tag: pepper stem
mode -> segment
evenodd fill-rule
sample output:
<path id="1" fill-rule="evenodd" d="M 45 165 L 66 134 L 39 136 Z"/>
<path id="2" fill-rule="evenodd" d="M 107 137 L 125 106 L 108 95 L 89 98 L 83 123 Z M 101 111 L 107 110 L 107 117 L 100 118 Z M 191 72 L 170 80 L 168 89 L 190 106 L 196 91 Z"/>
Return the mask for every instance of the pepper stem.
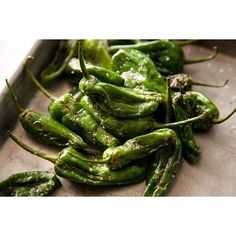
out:
<path id="1" fill-rule="evenodd" d="M 44 153 L 38 150 L 36 150 L 30 147 L 22 142 L 12 134 L 9 132 L 7 132 L 10 138 L 15 142 L 21 147 L 27 151 L 44 159 L 49 161 L 53 163 L 55 163 L 58 158 L 57 157 L 57 156 L 49 154 Z"/>
<path id="2" fill-rule="evenodd" d="M 47 97 L 52 101 L 53 101 L 57 98 L 55 97 L 46 90 L 39 82 L 36 78 L 32 71 L 29 67 L 28 65 L 29 61 L 33 60 L 33 57 L 32 56 L 28 56 L 24 64 L 26 72 L 30 79 L 37 88 Z"/>
<path id="3" fill-rule="evenodd" d="M 176 44 L 180 46 L 186 46 L 187 45 L 192 44 L 198 41 L 199 40 L 186 40 L 183 42 L 177 42 Z"/>
<path id="4" fill-rule="evenodd" d="M 83 54 L 82 42 L 83 41 L 79 40 L 78 47 L 79 60 L 80 66 L 83 76 L 84 77 L 87 79 L 89 79 L 89 74 L 86 68 Z"/>
<path id="5" fill-rule="evenodd" d="M 226 86 L 224 85 L 228 85 L 226 84 L 230 81 L 228 80 L 227 80 L 223 83 L 225 84 L 219 85 L 215 85 L 203 83 L 195 81 L 192 81 L 192 85 L 202 86 L 209 87 L 213 87 L 220 88 Z"/>
<path id="6" fill-rule="evenodd" d="M 219 49 L 218 51 L 218 47 L 215 47 L 213 48 L 214 52 L 212 54 L 204 58 L 187 59 L 184 60 L 184 64 L 191 64 L 195 63 L 204 62 L 210 60 L 211 60 L 216 57 L 216 54 L 217 56 Z"/>
<path id="7" fill-rule="evenodd" d="M 223 118 L 219 118 L 215 119 L 217 118 L 211 120 L 211 123 L 214 124 L 218 124 L 222 123 L 228 119 L 236 112 L 236 108 L 234 108 L 228 115 Z"/>
<path id="8" fill-rule="evenodd" d="M 171 93 L 170 84 L 170 80 L 168 79 L 166 80 L 167 92 L 166 91 L 167 95 L 166 93 L 167 101 L 167 108 L 165 120 L 165 123 L 169 123 L 171 119 L 171 112 L 172 104 Z"/>
<path id="9" fill-rule="evenodd" d="M 10 93 L 10 95 L 13 101 L 17 111 L 19 114 L 23 112 L 24 111 L 23 106 L 22 108 L 18 101 L 18 99 L 15 94 L 13 90 L 9 84 L 7 79 L 6 78 L 6 83 L 9 91 Z"/>
<path id="10" fill-rule="evenodd" d="M 165 124 L 161 124 L 157 123 L 155 126 L 156 129 L 165 128 L 169 128 L 174 127 L 185 124 L 190 123 L 192 123 L 205 118 L 207 116 L 207 112 L 202 113 L 201 115 L 191 118 L 181 121 L 170 123 Z"/>

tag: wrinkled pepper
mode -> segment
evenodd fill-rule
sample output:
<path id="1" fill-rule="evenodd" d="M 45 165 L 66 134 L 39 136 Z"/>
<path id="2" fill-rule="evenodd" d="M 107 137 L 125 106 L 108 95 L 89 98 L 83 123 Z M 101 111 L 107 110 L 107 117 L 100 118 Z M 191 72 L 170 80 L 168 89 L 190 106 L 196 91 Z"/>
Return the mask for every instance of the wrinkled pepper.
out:
<path id="1" fill-rule="evenodd" d="M 149 57 L 149 56 L 137 50 L 131 49 L 121 49 L 114 54 L 112 58 L 112 69 L 121 76 L 124 80 L 124 86 L 130 88 L 139 88 L 145 90 L 166 94 L 166 81 L 164 77 L 158 72 L 153 61 Z"/>
<path id="2" fill-rule="evenodd" d="M 120 49 L 135 49 L 147 54 L 149 54 L 151 58 L 154 62 L 158 70 L 161 74 L 170 75 L 184 72 L 183 71 L 183 65 L 186 64 L 196 63 L 205 61 L 213 59 L 218 53 L 218 50 L 215 46 L 213 54 L 205 58 L 187 59 L 184 58 L 184 54 L 181 46 L 172 41 L 166 40 L 153 40 L 155 41 L 141 42 L 136 44 L 126 45 L 117 45 L 109 47 L 109 52 L 113 54 Z"/>
<path id="3" fill-rule="evenodd" d="M 86 69 L 83 57 L 82 48 L 79 43 L 79 53 L 80 65 L 84 78 L 80 81 L 79 85 L 79 89 L 86 94 L 94 97 L 103 111 L 107 112 L 115 116 L 122 117 L 130 118 L 135 117 L 141 117 L 146 116 L 155 112 L 159 105 L 165 101 L 165 96 L 161 94 L 147 91 L 139 90 L 135 90 L 128 88 L 121 87 L 106 83 L 100 82 L 95 76 L 89 75 Z"/>
<path id="4" fill-rule="evenodd" d="M 19 120 L 24 129 L 31 135 L 35 138 L 42 142 L 46 144 L 51 144 L 57 146 L 67 146 L 71 145 L 75 148 L 80 148 L 84 149 L 89 146 L 84 142 L 80 136 L 73 132 L 62 124 L 51 118 L 43 114 L 33 111 L 29 109 L 24 109 L 19 105 L 18 100 L 8 82 L 6 81 L 9 90 L 14 103 L 19 114 Z"/>
<path id="5" fill-rule="evenodd" d="M 108 51 L 108 46 L 106 41 L 104 40 L 97 40 L 91 39 L 89 40 L 83 40 L 83 42 L 84 56 L 87 63 L 97 66 L 103 67 L 107 69 L 111 69 L 111 58 Z"/>
<path id="6" fill-rule="evenodd" d="M 153 161 L 149 168 L 147 171 L 149 175 L 147 179 L 147 184 L 143 194 L 143 196 L 161 196 L 165 194 L 169 185 L 172 181 L 173 180 L 180 165 L 182 160 L 182 147 L 181 142 L 176 136 L 175 143 L 170 146 L 166 147 L 164 147 L 154 153 Z"/>
<path id="7" fill-rule="evenodd" d="M 53 60 L 42 72 L 40 76 L 41 80 L 41 83 L 45 85 L 46 86 L 51 84 L 51 83 L 62 75 L 66 67 L 70 60 L 77 52 L 78 43 L 76 40 L 73 40 L 69 41 L 61 41 L 60 44 L 59 48 L 57 51 Z"/>
<path id="8" fill-rule="evenodd" d="M 0 196 L 46 196 L 53 192 L 53 191 L 61 185 L 60 181 L 54 173 L 45 171 L 28 171 L 30 172 L 26 172 L 14 174 L 9 177 L 1 182 L 0 183 Z"/>
<path id="9" fill-rule="evenodd" d="M 86 66 L 88 73 L 98 78 L 102 82 L 108 83 L 116 85 L 121 86 L 125 83 L 124 82 L 123 78 L 116 73 L 110 69 L 106 69 L 106 68 L 93 65 L 89 64 L 86 64 Z M 72 58 L 68 64 L 65 70 L 65 73 L 75 80 L 75 82 L 77 82 L 82 79 L 83 76 L 81 70 L 79 60 L 78 58 Z"/>
<path id="10" fill-rule="evenodd" d="M 108 166 L 112 169 L 117 169 L 135 160 L 143 158 L 148 156 L 162 147 L 170 145 L 175 144 L 178 138 L 174 130 L 168 129 L 160 129 L 144 135 L 138 136 L 125 142 L 123 145 L 115 147 L 111 147 L 105 150 L 103 154 L 103 159 L 107 161 Z"/>
<path id="11" fill-rule="evenodd" d="M 87 111 L 73 98 L 72 94 L 67 93 L 60 97 L 56 98 L 47 91 L 37 80 L 31 71 L 26 64 L 26 70 L 29 77 L 36 87 L 42 92 L 52 101 L 49 107 L 49 111 L 52 117 L 56 120 L 62 123 L 67 127 L 80 135 L 84 138 L 86 142 L 90 144 L 97 145 L 102 148 L 105 148 L 111 146 L 115 146 L 119 144 L 119 140 L 114 137 L 100 126 L 97 123 Z"/>
<path id="12" fill-rule="evenodd" d="M 80 101 L 80 103 L 87 112 L 103 127 L 111 133 L 122 140 L 125 140 L 148 133 L 156 129 L 165 128 L 169 128 L 178 126 L 184 123 L 191 123 L 203 118 L 206 114 L 201 114 L 200 116 L 189 119 L 184 120 L 186 121 L 165 124 L 157 122 L 152 116 L 148 116 L 139 118 L 128 119 L 112 116 L 102 111 L 99 107 L 91 98 L 87 96 L 83 96 Z"/>
<path id="13" fill-rule="evenodd" d="M 19 145 L 24 149 L 31 153 L 40 157 L 53 163 L 55 172 L 57 175 L 77 183 L 81 183 L 89 185 L 116 185 L 136 183 L 142 181 L 145 176 L 146 167 L 140 164 L 129 165 L 123 168 L 114 171 L 110 169 L 106 163 L 100 163 L 102 158 L 98 157 L 84 154 L 76 151 L 71 147 L 66 148 L 61 151 L 58 156 L 53 155 L 44 153 L 40 151 L 34 149 L 21 142 L 21 141 L 11 134 L 8 135 Z"/>
<path id="14" fill-rule="evenodd" d="M 228 119 L 236 112 L 236 108 L 233 109 L 229 114 L 222 118 L 219 118 L 219 113 L 218 109 L 214 103 L 207 97 L 201 93 L 200 92 L 192 91 L 188 91 L 190 92 L 186 92 L 183 96 L 183 100 L 184 108 L 189 116 L 189 117 L 201 114 L 204 112 L 208 115 L 204 118 L 205 119 L 200 120 L 193 124 L 193 128 L 199 130 L 205 131 L 211 128 L 213 124 L 218 124 L 222 123 Z"/>
<path id="15" fill-rule="evenodd" d="M 177 127 L 176 126 L 176 131 L 183 145 L 183 154 L 186 160 L 191 163 L 194 163 L 198 161 L 200 157 L 200 149 L 197 145 L 193 135 L 192 126 L 191 124 L 184 124 Z M 182 107 L 183 107 L 183 96 L 178 92 L 177 92 L 172 95 L 172 105 L 174 116 L 176 121 L 179 121 L 184 120 L 188 118 L 188 116 Z"/>

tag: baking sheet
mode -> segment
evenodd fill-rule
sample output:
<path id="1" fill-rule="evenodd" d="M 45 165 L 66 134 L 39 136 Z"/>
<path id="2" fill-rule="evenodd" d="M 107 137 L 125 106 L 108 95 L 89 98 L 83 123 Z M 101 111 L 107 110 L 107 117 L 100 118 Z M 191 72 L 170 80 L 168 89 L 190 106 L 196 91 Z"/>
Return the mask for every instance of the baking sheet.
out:
<path id="1" fill-rule="evenodd" d="M 206 133 L 196 133 L 196 140 L 202 151 L 201 158 L 198 163 L 191 165 L 184 161 L 166 196 L 236 196 L 236 117 L 234 116 L 224 123 L 219 125 L 215 125 L 211 130 Z M 222 84 L 227 78 L 231 81 L 223 88 L 213 88 L 199 87 L 195 86 L 194 90 L 199 91 L 203 93 L 215 102 L 219 109 L 222 116 L 230 112 L 236 104 L 236 41 L 200 41 L 199 43 L 184 47 L 184 51 L 187 58 L 207 55 L 212 52 L 211 46 L 218 45 L 221 52 L 214 60 L 207 62 L 190 65 L 186 65 L 184 69 L 187 74 L 191 75 L 194 80 L 201 82 L 205 82 L 215 84 Z M 54 166 L 50 163 L 26 152 L 5 136 L 3 132 L 10 129 L 15 135 L 28 144 L 49 152 L 57 153 L 59 149 L 55 148 L 47 147 L 36 142 L 30 137 L 26 133 L 18 122 L 16 122 L 16 113 L 6 90 L 1 93 L 0 100 L 0 109 L 4 115 L 0 119 L 0 125 L 2 136 L 0 140 L 0 180 L 5 178 L 14 173 L 33 170 L 47 170 L 52 171 Z M 54 196 L 140 196 L 145 188 L 145 182 L 137 184 L 124 186 L 95 187 L 72 183 L 60 177 L 63 186 L 53 193 Z M 28 107 L 39 112 L 48 114 L 47 108 L 50 102 L 46 97 L 36 90 L 30 81 L 25 78 L 21 66 L 10 81 L 20 100 L 24 106 L 29 103 Z M 51 58 L 58 42 L 56 41 L 39 41 L 31 53 L 35 58 L 33 66 L 34 71 L 36 75 Z M 71 86 L 67 82 L 58 81 L 49 91 L 58 96 L 71 89 Z"/>

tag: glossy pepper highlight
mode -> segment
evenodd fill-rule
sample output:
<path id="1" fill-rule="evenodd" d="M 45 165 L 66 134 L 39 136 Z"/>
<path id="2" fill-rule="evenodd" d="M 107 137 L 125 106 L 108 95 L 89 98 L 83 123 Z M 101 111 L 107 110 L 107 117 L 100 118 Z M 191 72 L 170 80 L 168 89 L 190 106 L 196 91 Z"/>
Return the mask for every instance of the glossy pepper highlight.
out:
<path id="1" fill-rule="evenodd" d="M 166 94 L 166 83 L 165 79 L 157 70 L 153 62 L 149 56 L 137 50 L 133 49 L 121 49 L 115 53 L 112 58 L 112 69 L 121 76 L 124 80 L 124 86 L 130 88 L 139 88 L 145 90 Z"/>

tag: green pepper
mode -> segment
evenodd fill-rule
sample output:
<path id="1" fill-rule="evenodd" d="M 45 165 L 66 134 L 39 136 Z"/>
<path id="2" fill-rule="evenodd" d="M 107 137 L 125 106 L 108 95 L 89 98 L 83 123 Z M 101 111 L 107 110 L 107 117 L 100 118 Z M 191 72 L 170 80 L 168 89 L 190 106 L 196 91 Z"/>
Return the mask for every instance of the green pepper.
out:
<path id="1" fill-rule="evenodd" d="M 130 165 L 118 170 L 114 171 L 110 169 L 106 163 L 97 163 L 102 161 L 100 157 L 88 155 L 76 151 L 71 147 L 66 148 L 61 151 L 58 156 L 50 154 L 46 154 L 40 151 L 34 149 L 21 142 L 21 141 L 11 134 L 8 135 L 19 145 L 24 149 L 31 153 L 51 162 L 54 163 L 54 169 L 56 174 L 71 181 L 91 185 L 116 185 L 136 183 L 141 181 L 145 178 L 146 167 L 140 164 L 136 164 Z"/>
<path id="2" fill-rule="evenodd" d="M 130 88 L 138 88 L 146 90 L 166 94 L 166 83 L 165 79 L 157 70 L 154 63 L 149 57 L 149 56 L 137 50 L 133 49 L 121 49 L 115 53 L 112 58 L 112 69 L 121 76 L 124 80 L 124 86 Z"/>
<path id="3" fill-rule="evenodd" d="M 184 58 L 184 54 L 182 48 L 182 46 L 177 44 L 172 41 L 164 40 L 153 40 L 155 41 L 141 42 L 136 44 L 126 45 L 118 45 L 112 46 L 108 49 L 110 53 L 114 53 L 120 49 L 135 49 L 147 54 L 149 54 L 151 58 L 154 62 L 156 66 L 158 71 L 163 74 L 168 75 L 180 73 L 183 71 L 183 65 L 186 64 L 196 63 L 205 61 L 213 59 L 217 54 L 218 50 L 215 46 L 214 51 L 215 52 L 211 55 L 205 58 L 188 59 L 188 60 Z"/>
<path id="4" fill-rule="evenodd" d="M 87 96 L 83 96 L 80 101 L 80 103 L 87 112 L 103 127 L 111 133 L 120 139 L 125 140 L 148 133 L 156 129 L 164 128 L 166 127 L 170 128 L 171 127 L 176 127 L 182 123 L 177 122 L 173 123 L 165 124 L 158 123 L 152 116 L 143 117 L 139 118 L 127 119 L 112 116 L 102 111 L 99 107 L 91 98 Z M 188 123 L 198 121 L 196 120 L 201 119 L 206 115 L 201 116 L 197 117 L 183 121 L 183 123 Z"/>
<path id="5" fill-rule="evenodd" d="M 147 91 L 139 90 L 135 90 L 128 88 L 121 87 L 106 83 L 100 82 L 96 77 L 89 75 L 86 69 L 83 57 L 81 45 L 79 48 L 80 65 L 84 78 L 80 81 L 79 86 L 80 91 L 81 91 L 88 95 L 92 95 L 96 100 L 101 108 L 106 112 L 108 112 L 114 116 L 130 118 L 133 117 L 141 117 L 146 116 L 153 113 L 159 106 L 159 105 L 165 101 L 165 96 L 161 94 Z"/>
<path id="6" fill-rule="evenodd" d="M 107 69 L 111 69 L 111 58 L 108 52 L 108 47 L 105 40 L 96 40 L 92 39 L 94 40 L 83 40 L 84 55 L 86 62 L 91 64 L 94 65 L 106 68 Z"/>
<path id="7" fill-rule="evenodd" d="M 219 113 L 218 109 L 214 103 L 208 98 L 204 95 L 199 92 L 191 91 L 188 92 L 186 92 L 183 96 L 183 102 L 184 108 L 189 117 L 192 117 L 201 114 L 204 112 L 208 115 L 204 118 L 205 119 L 200 120 L 193 124 L 193 128 L 198 130 L 202 130 L 205 131 L 212 127 L 212 125 L 216 124 L 220 124 L 228 119 L 236 112 L 236 108 L 233 109 L 229 114 L 222 118 L 219 118 Z"/>
<path id="8" fill-rule="evenodd" d="M 195 140 L 194 137 L 191 124 L 184 124 L 182 125 L 181 125 L 176 128 L 178 136 L 180 139 L 183 145 L 183 153 L 186 160 L 191 163 L 194 163 L 198 161 L 200 156 L 200 149 L 197 145 Z M 172 105 L 174 114 L 176 121 L 179 121 L 184 120 L 188 118 L 188 114 L 184 111 L 183 106 L 183 96 L 178 92 L 177 92 L 172 95 Z M 201 121 L 204 120 L 203 118 Z"/>
<path id="9" fill-rule="evenodd" d="M 124 82 L 123 78 L 116 73 L 109 69 L 106 69 L 106 68 L 93 65 L 89 64 L 86 64 L 86 66 L 88 73 L 94 76 L 99 78 L 99 80 L 106 83 L 110 83 L 115 85 L 122 86 Z M 72 58 L 68 64 L 65 70 L 65 72 L 68 76 L 72 78 L 77 82 L 82 79 L 83 76 L 81 71 L 79 62 L 78 58 Z"/>
<path id="10" fill-rule="evenodd" d="M 41 73 L 41 83 L 45 85 L 50 85 L 53 81 L 61 76 L 70 60 L 77 52 L 77 42 L 76 40 L 73 40 L 69 41 L 61 41 L 60 44 L 59 48 L 57 51 L 53 60 Z"/>
<path id="11" fill-rule="evenodd" d="M 135 160 L 143 158 L 148 156 L 160 148 L 164 146 L 172 145 L 178 138 L 176 134 L 173 130 L 169 129 L 160 129 L 144 135 L 138 136 L 125 142 L 123 145 L 115 147 L 111 147 L 105 150 L 103 154 L 103 159 L 107 161 L 108 166 L 112 169 L 120 168 L 125 165 Z"/>
<path id="12" fill-rule="evenodd" d="M 171 145 L 173 146 L 164 147 L 154 153 L 154 155 L 152 163 L 147 171 L 149 175 L 147 179 L 147 183 L 143 196 L 160 196 L 164 194 L 166 192 L 169 185 L 175 176 L 178 169 L 180 165 L 182 158 L 182 146 L 180 141 L 176 136 L 175 144 Z"/>
<path id="13" fill-rule="evenodd" d="M 47 91 L 37 80 L 30 69 L 28 68 L 26 63 L 26 71 L 31 80 L 38 89 L 42 92 L 52 101 L 49 107 L 49 111 L 52 117 L 56 120 L 62 123 L 67 127 L 80 135 L 90 144 L 97 145 L 102 148 L 105 148 L 111 146 L 115 146 L 119 144 L 119 140 L 114 137 L 106 131 L 100 126 L 97 123 L 87 111 L 82 107 L 78 101 L 73 98 L 72 94 L 67 93 L 60 97 L 56 98 Z"/>
<path id="14" fill-rule="evenodd" d="M 40 113 L 32 111 L 33 110 L 27 109 L 25 110 L 19 105 L 18 100 L 14 93 L 12 89 L 6 80 L 7 85 L 14 103 L 16 107 L 19 114 L 19 120 L 25 130 L 31 135 L 40 141 L 46 144 L 50 144 L 58 146 L 66 146 L 70 145 L 76 148 L 81 148 L 83 149 L 89 146 L 84 142 L 80 136 L 73 132 L 63 125 L 50 117 Z"/>
<path id="15" fill-rule="evenodd" d="M 44 171 L 28 171 L 30 172 L 26 172 L 14 174 L 9 177 L 0 183 L 0 196 L 44 196 L 48 195 L 61 185 L 60 181 L 56 176 L 55 174 L 50 172 Z"/>

